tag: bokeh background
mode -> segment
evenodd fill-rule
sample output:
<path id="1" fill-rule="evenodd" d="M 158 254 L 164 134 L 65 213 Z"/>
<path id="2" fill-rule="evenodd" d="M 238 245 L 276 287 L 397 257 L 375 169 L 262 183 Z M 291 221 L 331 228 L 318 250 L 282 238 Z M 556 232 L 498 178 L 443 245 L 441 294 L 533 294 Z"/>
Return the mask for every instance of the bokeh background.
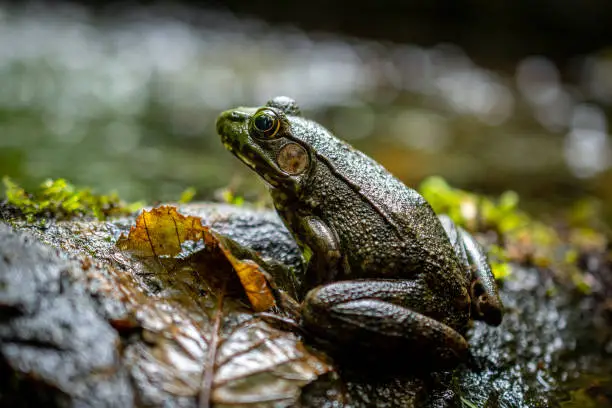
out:
<path id="1" fill-rule="evenodd" d="M 175 201 L 187 187 L 195 187 L 198 199 L 217 199 L 224 188 L 253 200 L 265 197 L 262 183 L 222 147 L 213 125 L 219 112 L 238 105 L 260 105 L 275 95 L 293 96 L 306 114 L 376 159 L 407 184 L 415 186 L 428 175 L 442 175 L 454 186 L 492 195 L 508 190 L 518 191 L 523 207 L 544 217 L 554 217 L 586 201 L 609 223 L 612 218 L 612 144 L 610 124 L 612 109 L 612 2 L 607 0 L 433 1 L 328 2 L 313 0 L 307 2 L 230 0 L 222 2 L 9 2 L 0 3 L 0 173 L 31 189 L 47 178 L 63 177 L 101 193 L 116 190 L 125 200 Z"/>

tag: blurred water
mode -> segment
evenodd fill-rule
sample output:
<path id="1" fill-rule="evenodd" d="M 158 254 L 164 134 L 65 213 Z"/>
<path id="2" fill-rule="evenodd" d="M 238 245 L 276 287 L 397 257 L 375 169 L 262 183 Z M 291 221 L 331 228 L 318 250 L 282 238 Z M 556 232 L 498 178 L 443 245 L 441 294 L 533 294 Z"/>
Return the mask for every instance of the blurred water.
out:
<path id="1" fill-rule="evenodd" d="M 527 200 L 553 201 L 592 193 L 612 203 L 612 153 L 608 123 L 612 101 L 612 53 L 608 50 L 575 59 L 580 74 L 576 83 L 563 83 L 561 70 L 543 55 L 533 56 L 519 62 L 513 77 L 482 68 L 454 44 L 442 44 L 429 48 L 411 44 L 381 43 L 300 30 L 290 26 L 272 26 L 254 19 L 241 19 L 227 12 L 141 8 L 110 18 L 97 17 L 76 6 L 30 4 L 16 7 L 0 6 L 0 172 L 30 187 L 47 177 L 66 177 L 79 184 L 92 186 L 101 191 L 116 190 L 127 199 L 174 200 L 187 185 L 197 187 L 200 198 L 210 198 L 215 190 L 229 184 L 248 194 L 258 194 L 261 185 L 234 158 L 224 152 L 213 127 L 218 112 L 237 105 L 260 105 L 274 95 L 292 95 L 309 115 L 376 158 L 410 185 L 430 174 L 441 174 L 457 185 L 492 193 L 515 188 Z"/>

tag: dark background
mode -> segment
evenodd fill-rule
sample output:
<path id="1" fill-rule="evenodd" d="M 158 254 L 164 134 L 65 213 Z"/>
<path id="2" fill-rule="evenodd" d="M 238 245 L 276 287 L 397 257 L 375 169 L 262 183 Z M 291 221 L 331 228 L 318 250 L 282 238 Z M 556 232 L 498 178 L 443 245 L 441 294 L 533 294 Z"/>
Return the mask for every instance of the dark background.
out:
<path id="1" fill-rule="evenodd" d="M 541 0 L 499 1 L 435 0 L 409 1 L 387 0 L 363 2 L 357 1 L 327 1 L 323 0 L 295 1 L 272 0 L 264 1 L 226 0 L 228 1 L 121 2 L 85 1 L 76 3 L 89 6 L 97 12 L 109 16 L 143 6 L 169 10 L 171 5 L 180 5 L 189 10 L 181 14 L 182 18 L 197 22 L 199 17 L 192 14 L 192 9 L 210 8 L 230 11 L 238 16 L 255 16 L 273 24 L 292 24 L 309 31 L 318 30 L 380 41 L 390 41 L 431 46 L 441 42 L 456 43 L 480 64 L 499 70 L 512 71 L 516 62 L 528 55 L 544 54 L 560 66 L 569 68 L 564 73 L 571 75 L 571 62 L 577 56 L 595 51 L 612 43 L 612 2 L 604 0 Z"/>

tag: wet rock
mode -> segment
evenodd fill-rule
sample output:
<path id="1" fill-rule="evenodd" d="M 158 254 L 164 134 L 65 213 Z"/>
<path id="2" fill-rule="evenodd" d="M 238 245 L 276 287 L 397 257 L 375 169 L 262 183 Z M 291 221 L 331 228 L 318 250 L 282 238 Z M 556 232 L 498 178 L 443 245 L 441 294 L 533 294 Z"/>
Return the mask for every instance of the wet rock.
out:
<path id="1" fill-rule="evenodd" d="M 471 358 L 469 363 L 451 372 L 423 373 L 373 371 L 357 366 L 328 365 L 328 360 L 302 344 L 294 334 L 282 332 L 254 318 L 238 285 L 230 279 L 231 269 L 219 264 L 219 260 L 196 243 L 178 259 L 139 259 L 117 250 L 113 245 L 120 233 L 127 232 L 134 219 L 124 219 L 109 223 L 87 222 L 47 223 L 44 228 L 14 220 L 12 228 L 0 223 L 0 406 L 50 405 L 55 406 L 240 406 L 246 403 L 256 406 L 351 407 L 381 406 L 392 407 L 456 407 L 467 406 L 508 407 L 601 406 L 610 406 L 609 390 L 612 384 L 612 355 L 610 326 L 602 323 L 605 297 L 581 294 L 556 282 L 552 274 L 514 265 L 512 276 L 500 289 L 507 310 L 502 326 L 494 328 L 476 322 L 470 333 Z M 266 258 L 277 259 L 294 268 L 301 268 L 298 250 L 287 231 L 273 212 L 204 204 L 181 206 L 181 213 L 202 216 L 203 222 Z"/>
<path id="2" fill-rule="evenodd" d="M 1 364 L 0 369 L 0 401 L 2 406 L 34 406 L 41 405 L 64 406 L 114 406 L 129 407 L 133 405 L 133 395 L 129 377 L 119 357 L 119 335 L 97 311 L 94 302 L 76 287 L 82 283 L 70 279 L 71 271 L 79 266 L 60 258 L 56 251 L 39 243 L 30 235 L 13 233 L 6 225 L 0 223 L 0 302 L 1 306 L 0 337 Z"/>

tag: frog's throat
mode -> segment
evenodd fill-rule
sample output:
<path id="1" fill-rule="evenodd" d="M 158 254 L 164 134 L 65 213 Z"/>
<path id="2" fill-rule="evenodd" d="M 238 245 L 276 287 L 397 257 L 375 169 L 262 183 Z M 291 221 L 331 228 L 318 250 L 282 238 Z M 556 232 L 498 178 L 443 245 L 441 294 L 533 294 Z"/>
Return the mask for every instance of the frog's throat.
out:
<path id="1" fill-rule="evenodd" d="M 318 160 L 319 160 L 326 164 L 328 168 L 329 168 L 333 175 L 343 180 L 356 194 L 376 211 L 394 230 L 398 238 L 402 240 L 403 236 L 401 230 L 397 224 L 374 202 L 368 197 L 361 193 L 361 188 L 356 184 L 351 181 L 338 171 L 331 161 L 325 157 L 317 153 L 315 153 Z"/>

